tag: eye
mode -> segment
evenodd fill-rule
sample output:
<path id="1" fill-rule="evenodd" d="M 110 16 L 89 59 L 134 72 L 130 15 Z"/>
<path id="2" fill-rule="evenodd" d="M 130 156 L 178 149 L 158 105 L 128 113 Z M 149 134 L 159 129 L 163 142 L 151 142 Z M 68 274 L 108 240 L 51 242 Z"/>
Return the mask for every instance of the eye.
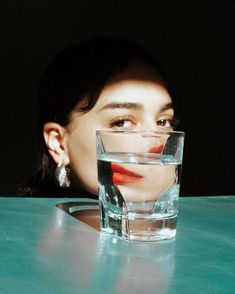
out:
<path id="1" fill-rule="evenodd" d="M 171 127 L 172 125 L 172 121 L 174 120 L 170 119 L 159 119 L 161 120 L 157 120 L 157 125 L 165 127 Z"/>
<path id="2" fill-rule="evenodd" d="M 114 126 L 122 128 L 125 127 L 126 128 L 131 126 L 131 122 L 127 120 L 120 120 L 116 122 Z"/>
<path id="3" fill-rule="evenodd" d="M 173 119 L 166 119 L 165 118 L 157 120 L 157 124 L 160 128 L 161 127 L 169 129 L 173 129 L 174 123 L 173 124 Z"/>
<path id="4" fill-rule="evenodd" d="M 180 122 L 178 118 L 174 116 L 174 117 L 165 118 L 161 118 L 157 120 L 157 125 L 164 128 L 174 129 L 177 128 L 177 127 L 179 123 Z"/>
<path id="5" fill-rule="evenodd" d="M 119 128 L 123 129 L 125 129 L 123 128 L 128 129 L 132 127 L 136 124 L 134 120 L 132 118 L 126 117 L 119 117 L 121 118 L 114 119 L 110 122 L 109 127 L 116 129 L 120 129 Z"/>

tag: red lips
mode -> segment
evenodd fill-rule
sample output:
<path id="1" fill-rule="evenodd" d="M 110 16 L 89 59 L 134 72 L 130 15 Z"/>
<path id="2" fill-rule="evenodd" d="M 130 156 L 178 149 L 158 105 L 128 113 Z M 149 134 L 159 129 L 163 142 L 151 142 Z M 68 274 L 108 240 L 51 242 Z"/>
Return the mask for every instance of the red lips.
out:
<path id="1" fill-rule="evenodd" d="M 129 183 L 133 183 L 138 181 L 143 178 L 145 178 L 143 176 L 120 165 L 116 163 L 111 163 L 112 175 L 112 180 L 114 185 L 123 185 Z M 162 145 L 156 145 L 152 147 L 148 150 L 148 153 L 151 153 L 158 154 L 162 152 L 164 148 L 165 147 L 161 144 Z"/>
<path id="2" fill-rule="evenodd" d="M 112 175 L 112 180 L 114 185 L 121 185 L 138 181 L 143 178 L 143 176 L 128 169 L 127 169 L 120 165 L 116 163 L 111 163 Z"/>

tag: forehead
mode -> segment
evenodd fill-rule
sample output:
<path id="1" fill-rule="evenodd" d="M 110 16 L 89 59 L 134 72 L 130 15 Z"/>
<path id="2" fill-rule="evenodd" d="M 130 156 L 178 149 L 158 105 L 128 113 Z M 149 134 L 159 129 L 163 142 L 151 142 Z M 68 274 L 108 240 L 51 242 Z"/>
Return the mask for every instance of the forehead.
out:
<path id="1" fill-rule="evenodd" d="M 154 115 L 165 110 L 169 111 L 173 111 L 172 104 L 172 100 L 162 79 L 158 76 L 146 71 L 126 71 L 110 79 L 101 92 L 97 101 L 92 109 L 85 113 L 74 111 L 72 115 L 72 120 L 77 122 L 81 120 L 85 121 L 91 119 L 94 121 L 98 120 L 94 123 L 98 123 L 101 117 L 108 113 L 109 116 L 113 116 L 127 111 L 130 112 L 136 111 L 150 115 L 154 113 Z"/>
<path id="2" fill-rule="evenodd" d="M 156 106 L 169 103 L 171 102 L 171 98 L 167 90 L 164 85 L 156 80 L 149 80 L 127 79 L 111 82 L 106 85 L 101 93 L 99 98 L 95 106 L 96 109 L 102 108 L 109 103 L 113 103 L 117 102 L 122 103 L 126 102 L 143 104 L 143 106 L 148 105 L 152 106 Z"/>
<path id="3" fill-rule="evenodd" d="M 139 64 L 131 64 L 126 70 L 116 75 L 106 83 L 102 91 L 96 104 L 96 107 L 103 107 L 106 103 L 121 102 L 135 102 L 144 104 L 148 103 L 167 103 L 171 102 L 171 99 L 164 82 L 160 75 L 153 69 L 145 65 Z"/>

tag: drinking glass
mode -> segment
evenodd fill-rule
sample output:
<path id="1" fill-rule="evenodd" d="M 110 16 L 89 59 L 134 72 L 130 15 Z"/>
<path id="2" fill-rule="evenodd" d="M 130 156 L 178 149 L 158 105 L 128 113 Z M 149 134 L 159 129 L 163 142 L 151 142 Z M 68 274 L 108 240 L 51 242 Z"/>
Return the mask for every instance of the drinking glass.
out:
<path id="1" fill-rule="evenodd" d="M 173 238 L 176 234 L 176 230 L 180 184 L 180 178 L 183 154 L 184 136 L 184 132 L 172 131 L 168 132 L 146 131 L 121 131 L 99 130 L 96 134 L 97 160 L 98 170 L 99 192 L 100 219 L 102 232 L 114 235 L 123 239 L 141 241 L 156 241 Z"/>

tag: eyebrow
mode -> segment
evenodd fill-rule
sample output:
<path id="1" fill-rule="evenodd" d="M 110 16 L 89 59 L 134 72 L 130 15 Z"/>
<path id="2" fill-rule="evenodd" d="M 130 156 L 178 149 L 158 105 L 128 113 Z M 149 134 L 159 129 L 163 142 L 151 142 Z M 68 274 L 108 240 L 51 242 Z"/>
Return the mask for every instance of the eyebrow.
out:
<path id="1" fill-rule="evenodd" d="M 139 103 L 126 103 L 112 102 L 114 103 L 110 103 L 104 106 L 100 109 L 98 110 L 100 111 L 108 109 L 130 109 L 141 110 L 143 109 L 143 105 Z M 170 102 L 161 107 L 159 112 L 161 112 L 169 109 L 173 109 L 173 104 L 174 103 Z"/>
<path id="2" fill-rule="evenodd" d="M 143 106 L 141 104 L 137 103 L 126 103 L 112 102 L 114 103 L 110 103 L 102 107 L 99 111 L 107 109 L 123 109 L 121 108 L 128 109 L 134 109 L 138 110 L 143 109 Z"/>
<path id="3" fill-rule="evenodd" d="M 170 102 L 164 105 L 160 108 L 160 112 L 171 109 L 174 109 L 173 104 L 173 102 Z"/>

